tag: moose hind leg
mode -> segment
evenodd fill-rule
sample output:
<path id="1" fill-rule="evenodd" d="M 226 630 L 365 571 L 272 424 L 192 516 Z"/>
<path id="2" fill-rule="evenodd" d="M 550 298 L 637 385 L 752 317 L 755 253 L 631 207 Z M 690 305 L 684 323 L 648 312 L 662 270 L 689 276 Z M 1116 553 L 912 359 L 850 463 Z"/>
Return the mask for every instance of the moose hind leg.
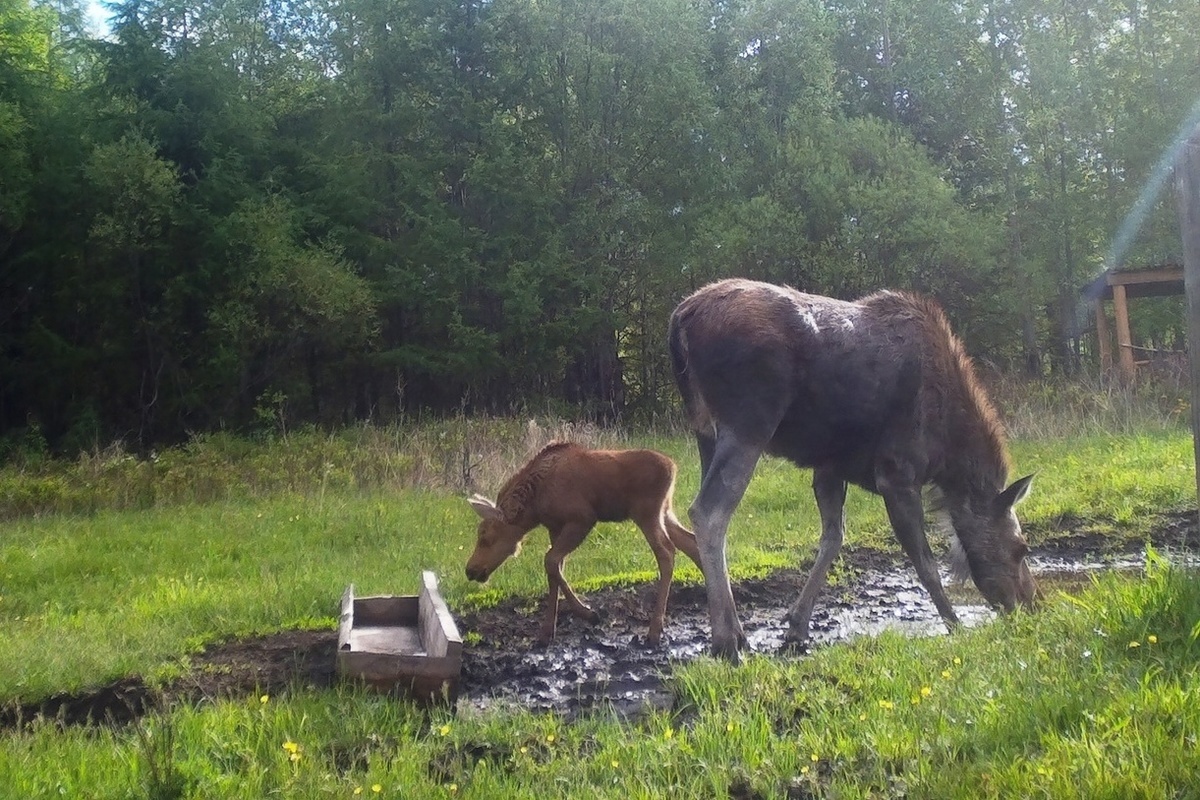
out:
<path id="1" fill-rule="evenodd" d="M 786 637 L 789 642 L 802 645 L 808 641 L 811 615 L 818 595 L 824 586 L 829 569 L 841 550 L 844 538 L 844 506 L 847 489 L 847 483 L 830 472 L 816 469 L 813 476 L 813 489 L 821 519 L 822 531 L 817 555 L 808 577 L 797 599 L 787 614 L 790 627 Z"/>
<path id="2" fill-rule="evenodd" d="M 736 663 L 739 659 L 739 651 L 748 645 L 738 617 L 729 580 L 726 550 L 726 537 L 729 522 L 749 483 L 762 449 L 742 442 L 726 428 L 718 433 L 710 467 L 703 479 L 700 490 L 689 510 L 695 533 L 707 591 L 714 654 Z"/>

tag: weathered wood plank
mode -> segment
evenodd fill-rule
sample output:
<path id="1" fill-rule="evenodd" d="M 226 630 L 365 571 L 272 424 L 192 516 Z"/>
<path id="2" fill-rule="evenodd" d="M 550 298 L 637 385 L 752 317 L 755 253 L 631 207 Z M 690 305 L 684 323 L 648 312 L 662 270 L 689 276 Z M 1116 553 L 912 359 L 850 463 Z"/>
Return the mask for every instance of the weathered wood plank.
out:
<path id="1" fill-rule="evenodd" d="M 1113 294 L 1116 334 L 1117 338 L 1119 373 L 1121 379 L 1126 382 L 1132 382 L 1135 374 L 1135 367 L 1132 349 L 1131 332 L 1129 320 L 1125 286 L 1116 284 L 1113 288 Z"/>
<path id="2" fill-rule="evenodd" d="M 461 669 L 462 642 L 455 622 L 438 590 L 435 574 L 426 570 L 422 575 L 422 588 L 419 595 L 355 598 L 353 584 L 344 592 L 338 633 L 337 671 L 345 679 L 356 680 L 385 691 L 408 694 L 415 699 L 430 702 L 455 698 Z"/>
<path id="3" fill-rule="evenodd" d="M 1197 492 L 1200 497 L 1200 126 L 1197 126 L 1181 150 L 1175 165 L 1175 180 L 1177 211 L 1184 251 L 1184 276 L 1187 317 L 1187 336 L 1191 381 L 1191 421 L 1194 444 L 1194 457 L 1197 468 Z"/>
<path id="4" fill-rule="evenodd" d="M 1176 282 L 1184 279 L 1184 267 L 1165 267 L 1165 268 L 1130 271 L 1124 272 L 1108 272 L 1107 281 L 1110 286 L 1166 282 Z"/>

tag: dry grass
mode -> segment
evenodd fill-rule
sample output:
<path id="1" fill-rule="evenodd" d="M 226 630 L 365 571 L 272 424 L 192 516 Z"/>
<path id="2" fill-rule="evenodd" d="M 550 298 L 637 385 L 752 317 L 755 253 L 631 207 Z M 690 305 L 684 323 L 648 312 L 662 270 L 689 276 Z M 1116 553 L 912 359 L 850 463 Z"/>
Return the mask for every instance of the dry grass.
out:
<path id="1" fill-rule="evenodd" d="M 552 417 L 457 416 L 384 426 L 365 424 L 330 432 L 310 428 L 250 437 L 222 433 L 202 434 L 186 444 L 137 459 L 119 443 L 68 460 L 49 458 L 42 452 L 11 455 L 0 471 L 0 520 L 47 513 L 93 513 L 101 509 L 122 510 L 292 494 L 324 496 L 328 492 L 393 492 L 412 489 L 451 494 L 491 493 L 546 443 L 563 438 L 594 448 L 652 446 L 671 451 L 694 453 L 676 414 L 650 431 L 635 431 Z M 1189 389 L 1180 376 L 1151 374 L 1129 388 L 1088 376 L 1035 381 L 984 373 L 984 379 L 1014 441 L 1031 443 L 1102 436 L 1138 436 L 1186 430 L 1189 419 Z"/>
<path id="2" fill-rule="evenodd" d="M 1046 440 L 1103 435 L 1127 435 L 1178 430 L 1189 425 L 1190 391 L 1185 375 L 1158 373 L 1148 373 L 1135 384 L 1128 386 L 1091 375 L 1033 380 L 1010 376 L 984 376 L 990 395 L 1003 416 L 1010 437 L 1019 440 Z"/>
<path id="3" fill-rule="evenodd" d="M 119 443 L 69 460 L 44 458 L 16 460 L 0 470 L 0 519 L 48 513 L 91 513 L 103 509 L 122 510 L 293 493 L 324 496 L 326 492 L 422 490 L 454 494 L 494 490 L 533 454 L 554 439 L 569 439 L 590 447 L 629 447 L 628 432 L 560 419 L 529 419 L 459 416 L 442 420 L 402 426 L 358 426 L 331 433 L 308 429 L 252 440 L 223 433 L 200 435 L 182 447 L 166 449 L 143 459 L 134 457 Z"/>

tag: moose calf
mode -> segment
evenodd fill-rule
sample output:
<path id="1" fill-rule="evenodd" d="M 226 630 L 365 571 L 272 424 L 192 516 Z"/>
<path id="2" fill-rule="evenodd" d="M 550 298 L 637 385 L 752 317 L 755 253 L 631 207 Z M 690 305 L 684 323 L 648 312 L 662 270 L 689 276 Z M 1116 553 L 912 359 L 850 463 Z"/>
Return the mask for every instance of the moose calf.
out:
<path id="1" fill-rule="evenodd" d="M 482 519 L 478 526 L 476 546 L 466 565 L 467 578 L 483 583 L 503 561 L 517 552 L 525 535 L 540 524 L 549 530 L 550 546 L 544 560 L 549 587 L 548 608 L 536 641 L 544 645 L 554 637 L 560 592 L 572 613 L 594 624 L 600 617 L 577 597 L 561 573 L 565 558 L 581 544 L 597 522 L 634 521 L 643 532 L 655 556 L 660 577 L 646 642 L 656 645 L 660 641 L 674 566 L 675 549 L 682 549 L 699 567 L 700 561 L 695 536 L 680 524 L 671 509 L 676 467 L 671 458 L 652 450 L 589 450 L 571 442 L 555 442 L 546 446 L 505 483 L 494 502 L 477 494 L 468 500 Z"/>

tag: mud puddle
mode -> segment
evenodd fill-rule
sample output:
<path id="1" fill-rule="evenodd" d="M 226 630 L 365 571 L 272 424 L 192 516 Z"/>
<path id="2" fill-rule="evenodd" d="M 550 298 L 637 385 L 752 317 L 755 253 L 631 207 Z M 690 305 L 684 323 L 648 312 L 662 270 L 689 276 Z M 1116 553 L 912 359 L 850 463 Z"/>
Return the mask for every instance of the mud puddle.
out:
<path id="1" fill-rule="evenodd" d="M 674 666 L 706 654 L 709 643 L 706 596 L 702 585 L 674 586 L 662 643 L 653 649 L 643 644 L 654 587 L 648 585 L 614 587 L 587 595 L 584 600 L 602 615 L 602 622 L 592 626 L 566 614 L 560 615 L 557 639 L 547 648 L 536 648 L 531 641 L 541 619 L 542 604 L 519 598 L 487 610 L 455 615 L 466 640 L 459 704 L 462 709 L 486 709 L 509 705 L 572 716 L 598 708 L 610 708 L 621 716 L 671 708 L 674 698 L 667 681 Z M 243 697 L 327 688 L 334 684 L 335 631 L 297 631 L 214 644 L 189 660 L 187 674 L 165 687 L 151 690 L 135 675 L 89 692 L 59 695 L 31 703 L 0 706 L 0 729 L 11 729 L 39 716 L 70 724 L 94 722 L 128 723 L 163 705 L 225 697 Z M 860 550 L 844 554 L 836 582 L 819 596 L 810 628 L 814 647 L 893 629 L 913 636 L 942 635 L 946 630 L 911 567 L 892 554 Z M 1045 593 L 1077 590 L 1103 570 L 1141 570 L 1146 560 L 1142 547 L 1114 551 L 1104 536 L 1081 535 L 1056 538 L 1055 544 L 1036 550 L 1031 562 Z M 786 569 L 760 579 L 740 581 L 734 586 L 735 599 L 752 651 L 773 655 L 784 647 L 787 609 L 797 596 L 807 573 Z M 1197 534 L 1194 514 L 1165 517 L 1153 536 L 1153 545 L 1175 559 L 1197 564 Z M 972 585 L 955 585 L 942 576 L 963 624 L 979 625 L 994 617 Z"/>
<path id="2" fill-rule="evenodd" d="M 666 683 L 673 665 L 708 653 L 709 633 L 706 597 L 702 586 L 676 587 L 671 597 L 662 643 L 655 649 L 643 645 L 653 587 L 605 590 L 584 599 L 606 616 L 598 626 L 560 615 L 558 635 L 550 647 L 535 648 L 531 640 L 540 619 L 540 611 L 522 614 L 514 607 L 501 607 L 462 618 L 463 631 L 483 637 L 465 652 L 461 702 L 480 709 L 507 704 L 574 715 L 601 706 L 610 706 L 619 714 L 635 714 L 654 709 L 669 709 L 674 699 Z M 858 570 L 821 594 L 811 620 L 812 647 L 891 630 L 914 636 L 943 635 L 947 629 L 910 566 L 898 564 Z M 738 582 L 733 592 L 751 651 L 774 655 L 786 649 L 786 612 L 799 593 L 807 574 L 787 569 L 763 579 Z M 962 623 L 970 627 L 995 617 L 974 587 L 953 583 L 945 572 L 942 579 Z M 1064 568 L 1060 561 L 1054 561 L 1056 573 Z"/>

